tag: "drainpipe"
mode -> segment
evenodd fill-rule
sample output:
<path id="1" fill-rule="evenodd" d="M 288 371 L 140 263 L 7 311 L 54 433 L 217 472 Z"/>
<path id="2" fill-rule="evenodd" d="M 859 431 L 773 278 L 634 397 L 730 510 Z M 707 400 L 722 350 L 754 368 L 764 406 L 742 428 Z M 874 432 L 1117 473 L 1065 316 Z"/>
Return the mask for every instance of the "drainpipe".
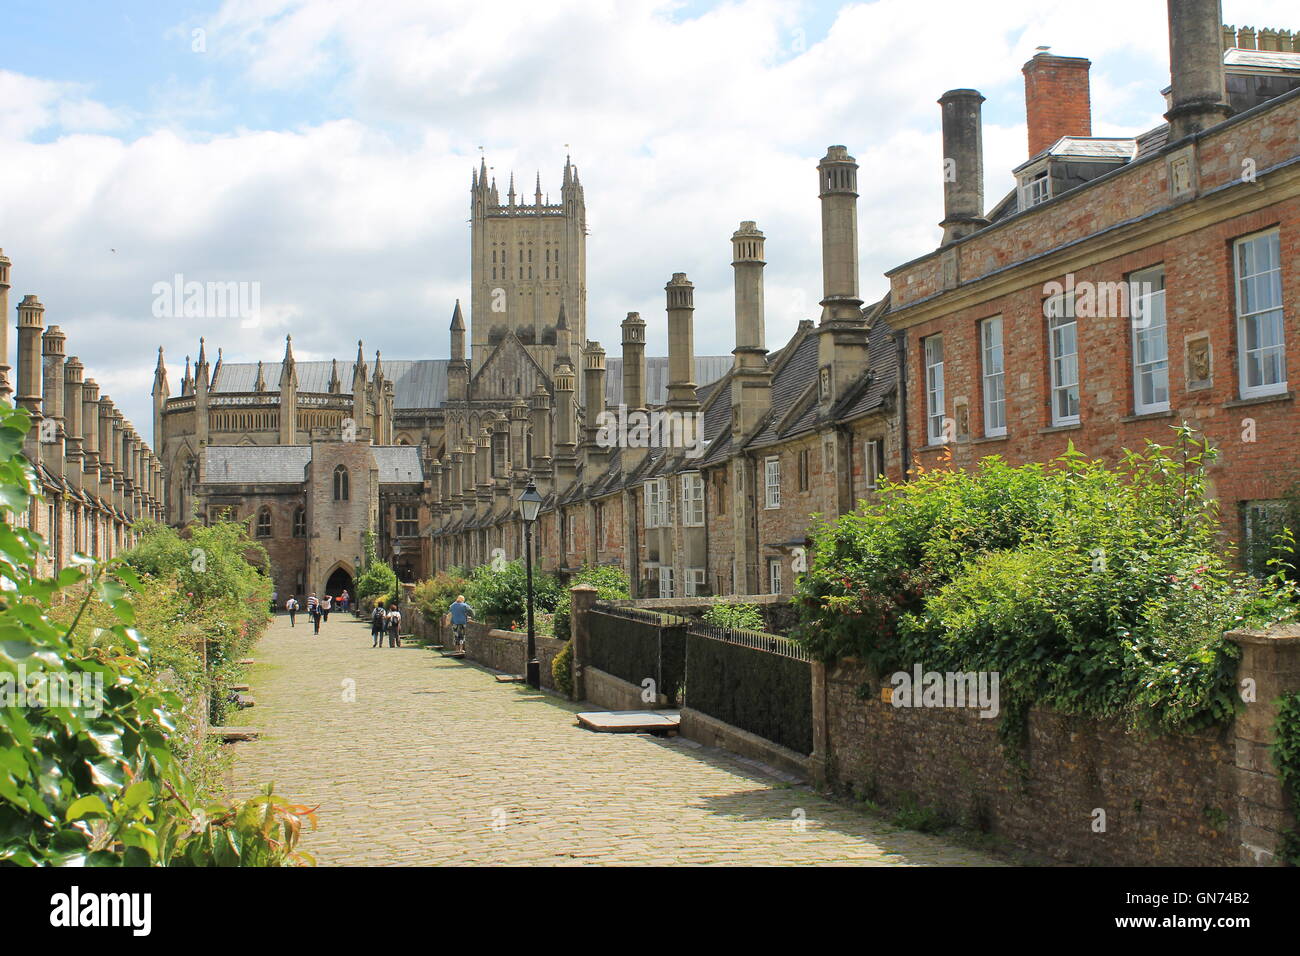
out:
<path id="1" fill-rule="evenodd" d="M 897 329 L 894 333 L 897 343 L 898 368 L 900 447 L 900 455 L 902 466 L 902 481 L 908 481 L 910 453 L 908 418 L 907 379 L 907 362 L 906 331 Z"/>

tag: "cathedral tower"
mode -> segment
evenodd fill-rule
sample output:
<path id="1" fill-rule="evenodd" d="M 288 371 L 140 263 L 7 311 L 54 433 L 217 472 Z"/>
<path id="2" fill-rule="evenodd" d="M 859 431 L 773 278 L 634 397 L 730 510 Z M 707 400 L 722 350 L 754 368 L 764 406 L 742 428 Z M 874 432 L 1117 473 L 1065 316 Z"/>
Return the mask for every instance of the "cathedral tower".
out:
<path id="1" fill-rule="evenodd" d="M 471 189 L 471 354 L 472 372 L 476 373 L 497 343 L 512 330 L 546 370 L 561 362 L 580 369 L 579 347 L 586 342 L 585 207 L 582 188 L 576 168 L 566 158 L 559 203 L 551 204 L 543 198 L 539 175 L 531 203 L 516 195 L 512 174 L 506 203 L 501 205 L 494 180 L 490 178 L 484 160 L 473 175 Z M 557 354 L 556 327 L 563 305 L 571 335 L 569 354 Z"/>

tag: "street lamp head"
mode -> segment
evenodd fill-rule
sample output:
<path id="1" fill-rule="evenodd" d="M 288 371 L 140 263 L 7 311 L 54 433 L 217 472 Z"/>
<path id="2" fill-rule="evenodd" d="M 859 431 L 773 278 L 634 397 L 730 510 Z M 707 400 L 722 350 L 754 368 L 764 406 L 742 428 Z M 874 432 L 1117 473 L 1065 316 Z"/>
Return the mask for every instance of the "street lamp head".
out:
<path id="1" fill-rule="evenodd" d="M 536 489 L 534 480 L 530 478 L 527 487 L 518 500 L 522 517 L 524 521 L 530 524 L 537 519 L 543 500 Z"/>

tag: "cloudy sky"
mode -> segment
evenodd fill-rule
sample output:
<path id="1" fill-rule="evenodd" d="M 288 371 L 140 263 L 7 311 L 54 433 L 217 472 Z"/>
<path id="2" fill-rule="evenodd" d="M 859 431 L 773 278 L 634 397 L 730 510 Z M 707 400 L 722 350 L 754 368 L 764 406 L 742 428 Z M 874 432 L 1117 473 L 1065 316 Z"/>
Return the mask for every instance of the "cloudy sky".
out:
<path id="1" fill-rule="evenodd" d="M 1091 59 L 1094 135 L 1130 135 L 1158 124 L 1169 73 L 1165 4 L 1157 0 L 876 0 L 872 2 L 601 0 L 189 0 L 185 2 L 6 0 L 0 12 L 0 245 L 14 262 L 11 302 L 36 292 L 92 375 L 147 434 L 156 348 L 165 347 L 174 390 L 201 334 L 230 361 L 279 358 L 289 332 L 299 359 L 354 356 L 358 337 L 393 358 L 444 357 L 452 303 L 469 295 L 468 181 L 482 150 L 503 191 L 512 169 L 530 196 L 536 172 L 554 200 L 566 152 L 580 168 L 588 207 L 589 336 L 616 350 L 619 320 L 632 309 L 647 318 L 651 354 L 667 352 L 662 287 L 674 271 L 686 271 L 697 286 L 696 353 L 724 354 L 733 346 L 729 235 L 742 219 L 755 219 L 767 235 L 768 345 L 778 346 L 821 299 L 816 163 L 829 144 L 845 144 L 859 162 L 861 271 L 864 299 L 885 292 L 884 270 L 934 248 L 942 215 L 938 95 L 953 87 L 975 87 L 985 94 L 986 199 L 990 205 L 1011 186 L 1010 169 L 1027 156 L 1021 65 L 1040 47 Z M 261 319 L 155 317 L 155 285 L 179 274 L 189 281 L 259 283 Z M 1294 0 L 1224 0 L 1225 21 L 1256 26 L 1293 26 Z"/>

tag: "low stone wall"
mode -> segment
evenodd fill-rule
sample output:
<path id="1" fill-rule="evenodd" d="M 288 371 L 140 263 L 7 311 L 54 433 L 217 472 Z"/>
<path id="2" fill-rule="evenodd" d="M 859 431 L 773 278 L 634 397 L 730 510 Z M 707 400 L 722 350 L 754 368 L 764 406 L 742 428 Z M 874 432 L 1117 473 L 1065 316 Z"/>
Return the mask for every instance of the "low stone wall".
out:
<path id="1" fill-rule="evenodd" d="M 1122 865 L 1229 865 L 1237 862 L 1233 749 L 1229 731 L 1185 736 L 1148 737 L 1127 733 L 1116 723 L 1031 711 L 1023 774 L 1008 758 L 997 733 L 1001 718 L 982 718 L 974 708 L 895 708 L 879 691 L 892 686 L 857 663 L 843 663 L 828 670 L 826 678 L 826 778 L 833 788 L 895 807 L 913 802 L 957 822 L 997 834 L 1016 844 L 1061 859 L 1080 863 Z M 863 700 L 857 692 L 864 684 L 873 691 Z"/>
<path id="2" fill-rule="evenodd" d="M 630 710 L 653 709 L 667 705 L 661 694 L 654 702 L 647 702 L 642 699 L 643 688 L 590 665 L 583 667 L 583 674 L 585 689 L 585 699 L 596 708 L 608 710 Z"/>
<path id="3" fill-rule="evenodd" d="M 526 668 L 526 635 L 514 632 L 491 628 L 475 622 L 466 624 L 465 641 L 465 657 L 491 669 L 515 675 L 524 675 Z M 552 663 L 557 654 L 562 650 L 566 642 L 538 635 L 535 639 L 540 667 L 540 681 L 543 688 L 556 690 L 552 670 Z M 451 645 L 451 637 L 449 633 L 443 643 L 446 648 Z"/>
<path id="4" fill-rule="evenodd" d="M 811 776 L 812 759 L 764 738 L 687 707 L 683 707 L 680 712 L 680 734 L 686 738 L 708 746 L 718 747 L 762 762 L 778 770 L 806 779 Z"/>

